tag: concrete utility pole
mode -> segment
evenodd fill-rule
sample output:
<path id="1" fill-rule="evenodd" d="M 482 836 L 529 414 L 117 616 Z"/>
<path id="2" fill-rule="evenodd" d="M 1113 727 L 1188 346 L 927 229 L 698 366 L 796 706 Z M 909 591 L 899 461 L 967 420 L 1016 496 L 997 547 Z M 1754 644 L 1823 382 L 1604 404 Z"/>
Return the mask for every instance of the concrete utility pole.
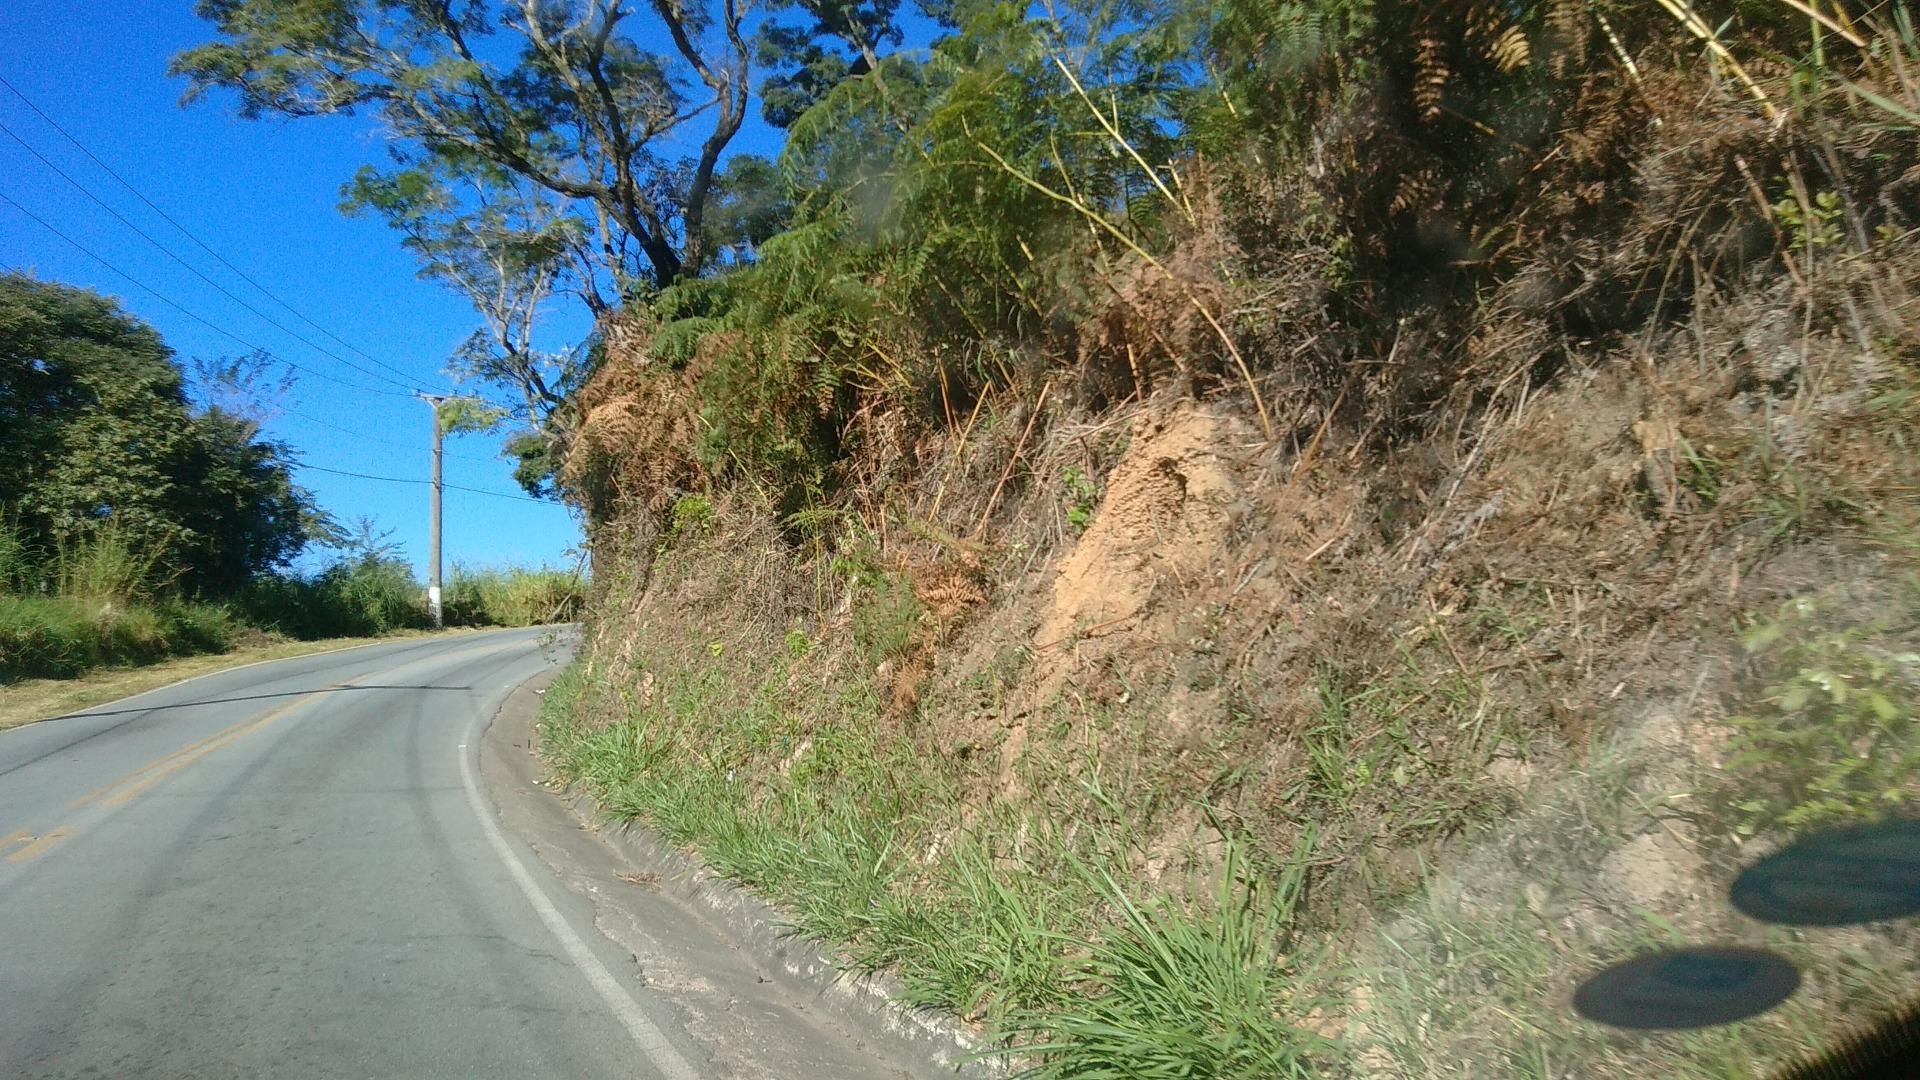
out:
<path id="1" fill-rule="evenodd" d="M 439 410 L 446 397 L 439 395 L 419 394 L 432 407 L 432 455 L 431 478 L 430 543 L 427 598 L 431 624 L 437 629 L 443 626 L 442 605 L 442 499 L 443 491 L 442 468 L 442 451 L 443 433 Z"/>

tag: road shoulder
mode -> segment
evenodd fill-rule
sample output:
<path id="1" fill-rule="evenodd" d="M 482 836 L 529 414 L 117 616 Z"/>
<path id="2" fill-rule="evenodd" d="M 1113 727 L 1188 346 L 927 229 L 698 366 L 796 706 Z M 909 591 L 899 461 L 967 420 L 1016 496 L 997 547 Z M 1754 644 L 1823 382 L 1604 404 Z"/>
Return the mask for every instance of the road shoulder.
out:
<path id="1" fill-rule="evenodd" d="M 739 1075 L 949 1076 L 990 1074 L 982 1065 L 962 1065 L 974 1047 L 969 1031 L 948 1016 L 898 1006 L 892 982 L 882 975 L 858 975 L 840 970 L 812 942 L 792 934 L 778 911 L 632 823 L 610 823 L 590 797 L 557 788 L 538 752 L 537 721 L 541 694 L 558 671 L 531 679 L 508 698 L 481 740 L 482 780 L 507 827 L 530 846 L 568 888 L 592 901 L 597 928 L 631 954 L 645 983 L 673 995 L 689 1019 L 688 1030 Z"/>

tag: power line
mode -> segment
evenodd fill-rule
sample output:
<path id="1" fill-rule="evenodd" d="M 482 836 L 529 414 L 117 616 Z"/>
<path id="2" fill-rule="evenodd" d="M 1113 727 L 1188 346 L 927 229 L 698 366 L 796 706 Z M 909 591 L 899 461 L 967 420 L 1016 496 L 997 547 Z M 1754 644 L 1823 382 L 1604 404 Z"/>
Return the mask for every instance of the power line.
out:
<path id="1" fill-rule="evenodd" d="M 353 436 L 358 439 L 408 449 L 419 449 L 419 447 L 396 440 L 375 436 L 296 410 L 282 406 L 275 406 L 281 411 L 291 416 Z M 497 464 L 501 459 L 497 457 L 489 457 L 473 454 L 466 454 L 450 451 L 443 451 L 444 456 L 470 461 L 489 464 Z M 0 262 L 0 271 L 10 274 L 18 275 L 22 272 L 10 264 Z M 385 393 L 385 391 L 370 390 L 370 392 Z M 277 360 L 281 358 L 272 357 Z"/>
<path id="2" fill-rule="evenodd" d="M 412 374 L 380 359 L 344 340 L 322 325 L 304 314 L 223 256 L 122 176 L 4 77 L 0 75 L 0 84 L 17 97 L 31 110 L 97 166 L 183 235 L 223 266 L 305 324 L 341 346 L 377 365 L 409 379 L 415 378 Z"/>
<path id="3" fill-rule="evenodd" d="M 302 463 L 297 467 L 339 475 L 391 483 L 431 486 L 432 481 L 419 479 L 380 476 L 317 466 Z M 551 504 L 550 500 L 538 499 L 447 483 L 442 483 L 444 488 L 499 498 L 545 504 Z"/>
<path id="4" fill-rule="evenodd" d="M 279 407 L 282 412 L 309 422 L 333 429 L 363 440 L 419 451 L 423 447 L 395 440 L 369 435 L 337 423 L 306 414 L 294 409 Z M 479 462 L 497 464 L 501 459 L 497 457 L 485 457 L 478 455 L 443 451 L 444 456 Z"/>
<path id="5" fill-rule="evenodd" d="M 270 316 L 215 281 L 148 233 L 53 162 L 4 123 L 0 121 L 0 132 L 12 139 L 48 168 L 105 210 L 129 229 L 218 292 L 265 322 L 317 352 L 327 356 L 364 375 L 410 390 L 417 386 L 364 367 L 318 344 Z"/>
<path id="6" fill-rule="evenodd" d="M 294 370 L 362 392 L 410 399 L 412 394 L 361 385 L 299 364 L 281 357 L 255 344 L 191 311 L 134 277 L 72 238 L 1 191 L 0 199 L 28 218 L 108 270 L 182 314 L 249 349 L 286 364 Z"/>
<path id="7" fill-rule="evenodd" d="M 201 238 L 185 225 L 180 225 L 179 221 L 150 198 L 125 177 L 113 170 L 113 166 L 101 160 L 99 155 L 86 148 L 86 144 L 77 138 L 50 115 L 46 115 L 46 111 L 32 103 L 34 99 L 22 93 L 20 87 L 9 83 L 5 76 L 0 74 L 0 86 L 6 86 L 14 96 L 26 104 L 28 109 L 33 111 L 63 138 L 72 144 L 74 148 L 86 156 L 86 160 L 100 166 L 100 170 L 129 191 L 136 198 L 145 204 L 169 225 L 173 225 L 178 232 L 190 240 L 204 252 L 220 263 L 242 281 L 247 282 L 260 291 L 261 295 L 282 307 L 297 319 L 319 332 L 355 356 L 362 357 L 405 379 L 413 379 L 413 375 L 375 356 L 343 338 L 335 332 L 329 331 L 320 323 L 316 323 L 301 311 L 284 300 L 264 284 L 253 279 L 253 275 L 236 266 Z"/>

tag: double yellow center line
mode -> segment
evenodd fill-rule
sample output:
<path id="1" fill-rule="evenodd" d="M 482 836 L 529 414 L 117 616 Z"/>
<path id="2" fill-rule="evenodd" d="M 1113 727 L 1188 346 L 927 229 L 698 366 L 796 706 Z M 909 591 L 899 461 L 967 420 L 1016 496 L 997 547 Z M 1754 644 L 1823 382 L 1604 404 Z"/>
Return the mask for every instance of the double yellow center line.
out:
<path id="1" fill-rule="evenodd" d="M 5 861 L 10 864 L 27 861 L 37 856 L 70 834 L 71 830 L 65 827 L 59 827 L 43 835 L 34 835 L 25 830 L 20 830 L 0 838 L 0 850 L 19 845 L 5 856 Z"/>

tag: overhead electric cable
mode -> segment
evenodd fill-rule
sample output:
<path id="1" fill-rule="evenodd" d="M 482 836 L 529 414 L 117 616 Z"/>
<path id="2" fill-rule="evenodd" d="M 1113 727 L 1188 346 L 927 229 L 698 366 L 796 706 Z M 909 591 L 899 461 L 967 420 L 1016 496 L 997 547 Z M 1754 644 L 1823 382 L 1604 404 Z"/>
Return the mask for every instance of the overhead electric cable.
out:
<path id="1" fill-rule="evenodd" d="M 317 352 L 327 356 L 364 375 L 410 390 L 417 390 L 417 383 L 402 382 L 383 373 L 366 368 L 318 344 L 270 316 L 224 287 L 156 239 L 44 155 L 4 123 L 0 121 L 0 131 L 20 145 L 44 165 L 105 210 L 129 229 L 218 292 L 265 322 Z"/>
<path id="2" fill-rule="evenodd" d="M 350 435 L 363 440 L 414 450 L 423 450 L 422 446 L 370 435 L 343 425 L 279 405 L 280 410 L 288 415 Z M 502 459 L 498 457 L 486 457 L 474 454 L 465 454 L 442 450 L 443 455 L 450 458 L 493 464 L 499 463 Z"/>
<path id="3" fill-rule="evenodd" d="M 421 479 L 390 477 L 367 474 L 318 466 L 296 463 L 296 467 L 339 475 L 383 482 L 431 486 L 434 481 Z M 545 504 L 552 504 L 551 500 L 538 499 L 443 482 L 443 488 L 499 498 Z"/>
<path id="4" fill-rule="evenodd" d="M 121 175 L 4 77 L 0 75 L 0 85 L 17 97 L 31 110 L 97 166 L 183 235 L 223 266 L 305 324 L 357 355 L 404 378 L 413 379 L 414 375 L 370 354 L 338 336 L 322 324 L 307 316 L 222 255 Z"/>
<path id="5" fill-rule="evenodd" d="M 1 191 L 0 199 L 89 258 L 176 311 L 249 349 L 286 364 L 295 370 L 361 392 L 410 399 L 412 394 L 362 385 L 302 365 L 279 356 L 261 346 L 255 344 L 197 314 L 149 286 L 69 236 Z"/>

